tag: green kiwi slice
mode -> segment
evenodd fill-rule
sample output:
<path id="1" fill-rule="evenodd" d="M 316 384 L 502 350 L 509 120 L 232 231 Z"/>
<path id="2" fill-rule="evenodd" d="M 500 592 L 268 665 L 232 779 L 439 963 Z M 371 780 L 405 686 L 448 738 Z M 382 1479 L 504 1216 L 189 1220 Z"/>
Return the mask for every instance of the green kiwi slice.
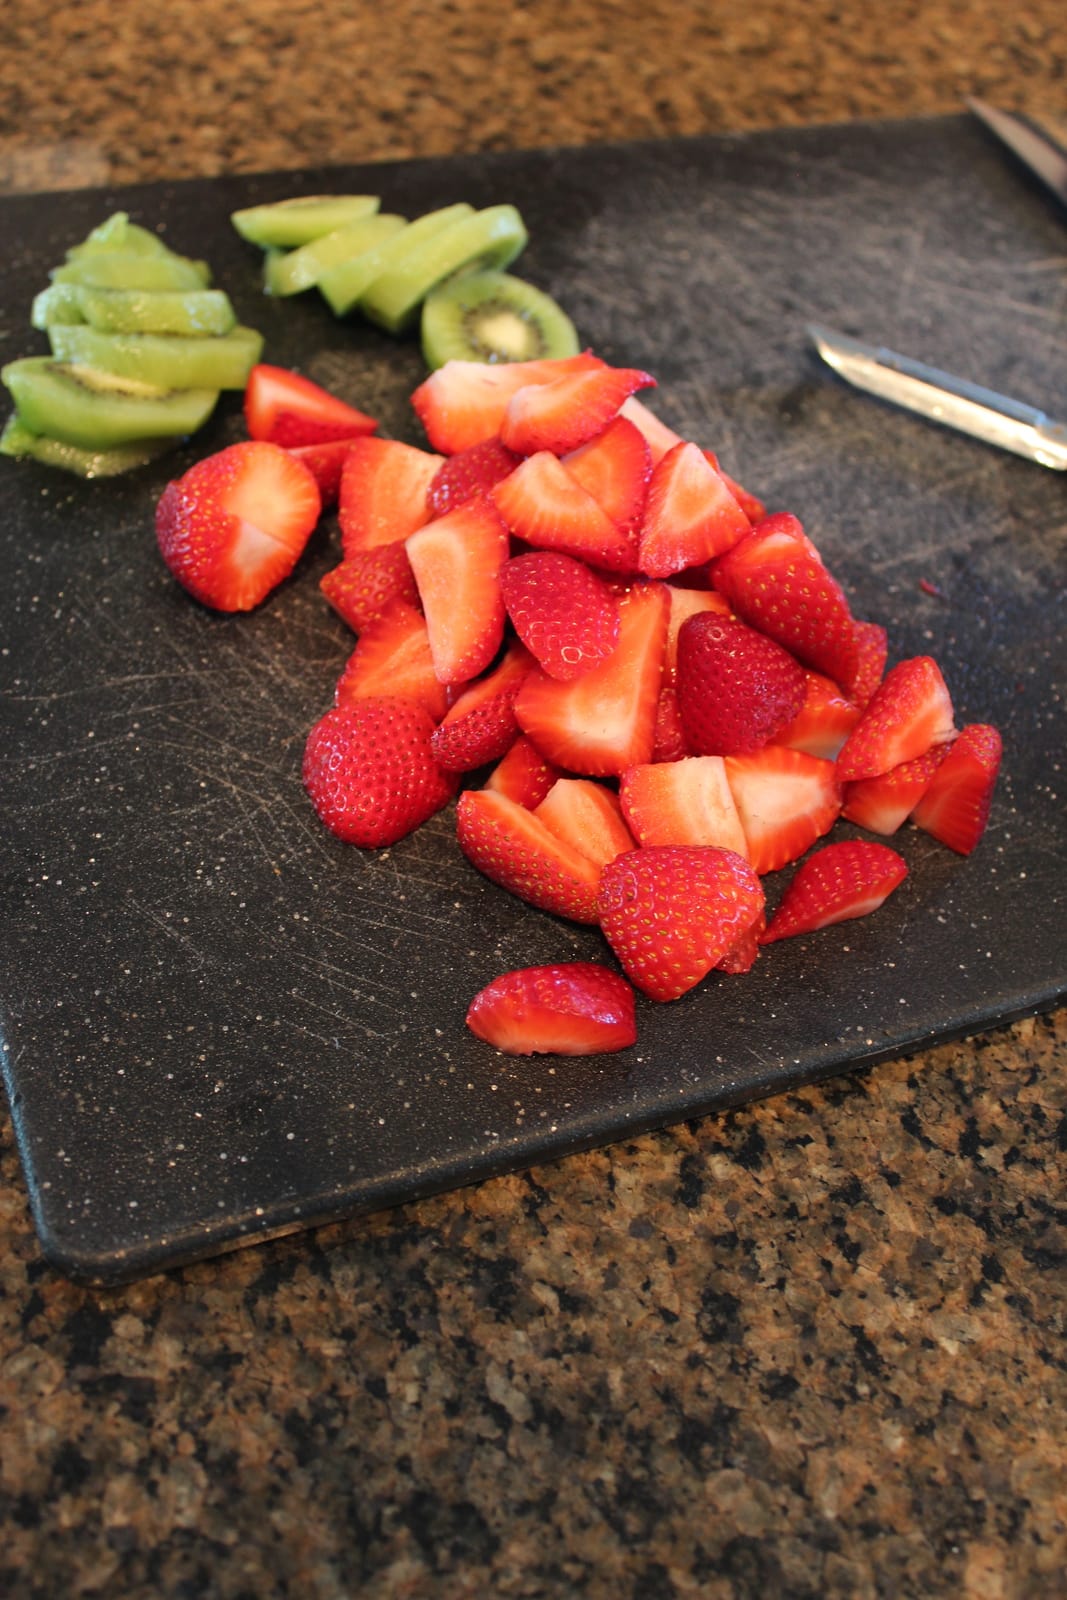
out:
<path id="1" fill-rule="evenodd" d="M 174 254 L 151 255 L 115 250 L 80 257 L 54 269 L 50 275 L 53 283 L 69 283 L 101 288 L 117 288 L 147 290 L 200 290 L 209 286 L 211 274 L 206 263 L 192 260 Z"/>
<path id="2" fill-rule="evenodd" d="M 61 468 L 86 479 L 115 476 L 143 466 L 177 445 L 180 437 L 133 440 L 105 449 L 89 449 L 44 435 L 35 434 L 24 425 L 17 415 L 12 415 L 6 423 L 0 436 L 0 454 L 18 458 L 29 458 L 50 466 Z"/>
<path id="3" fill-rule="evenodd" d="M 184 436 L 193 432 L 207 421 L 218 399 L 218 391 L 203 388 L 170 390 L 76 364 L 59 362 L 50 357 L 27 357 L 12 362 L 0 369 L 0 380 L 10 390 L 20 422 L 31 432 L 95 451 L 147 438 Z"/>
<path id="4" fill-rule="evenodd" d="M 464 201 L 422 215 L 379 245 L 330 269 L 319 278 L 318 287 L 337 316 L 344 315 L 358 303 L 367 288 L 383 273 L 403 260 L 408 253 L 455 222 L 474 215 L 474 208 Z"/>
<path id="5" fill-rule="evenodd" d="M 363 195 L 318 195 L 296 197 L 242 209 L 231 214 L 231 223 L 243 238 L 262 247 L 292 248 L 301 246 L 377 211 L 380 204 L 380 197 Z"/>
<path id="6" fill-rule="evenodd" d="M 141 226 L 130 221 L 127 212 L 116 212 L 92 230 L 83 242 L 70 248 L 66 253 L 68 260 L 80 259 L 84 256 L 118 250 L 127 253 L 135 253 L 141 255 L 165 255 L 170 253 L 169 248 L 159 237 Z"/>
<path id="7" fill-rule="evenodd" d="M 280 296 L 289 296 L 314 287 L 327 270 L 384 242 L 407 225 L 407 219 L 398 215 L 379 212 L 358 220 L 346 227 L 325 235 L 291 251 L 268 250 L 264 270 L 264 283 L 267 293 Z"/>
<path id="8" fill-rule="evenodd" d="M 503 204 L 489 207 L 456 221 L 427 239 L 421 240 L 393 258 L 362 294 L 359 307 L 366 316 L 393 333 L 403 332 L 415 319 L 423 300 L 438 284 L 458 271 L 505 268 L 524 248 L 528 235 L 521 215 L 513 205 Z"/>
<path id="9" fill-rule="evenodd" d="M 432 371 L 452 358 L 497 363 L 572 356 L 580 351 L 578 334 L 569 317 L 550 296 L 523 280 L 498 270 L 456 275 L 433 291 L 424 301 L 421 318 L 421 341 L 424 358 Z"/>
<path id="10" fill-rule="evenodd" d="M 47 328 L 53 356 L 60 361 L 93 368 L 167 389 L 196 388 L 242 390 L 263 349 L 264 338 L 257 330 L 238 325 L 228 334 L 213 338 L 149 333 L 106 334 L 84 324 L 74 325 L 53 324 Z"/>
<path id="11" fill-rule="evenodd" d="M 232 305 L 224 291 L 206 289 L 183 291 L 94 288 L 78 284 L 54 284 L 36 298 L 33 309 L 34 326 L 49 325 L 52 320 L 69 321 L 67 290 L 83 321 L 102 332 L 121 333 L 146 332 L 192 336 L 220 335 L 230 332 L 237 322 Z M 52 318 L 62 302 L 63 316 Z"/>
<path id="12" fill-rule="evenodd" d="M 85 322 L 79 299 L 79 285 L 67 283 L 54 283 L 36 295 L 31 306 L 31 324 L 35 329 L 48 330 L 55 325 L 77 325 Z"/>

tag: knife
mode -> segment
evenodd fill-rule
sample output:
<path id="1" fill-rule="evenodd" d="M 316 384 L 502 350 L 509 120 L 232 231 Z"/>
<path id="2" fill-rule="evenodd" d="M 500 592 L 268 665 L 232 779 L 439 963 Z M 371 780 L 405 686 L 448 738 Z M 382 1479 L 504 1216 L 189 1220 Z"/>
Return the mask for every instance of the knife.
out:
<path id="1" fill-rule="evenodd" d="M 874 347 L 814 323 L 807 329 L 822 358 L 846 380 L 856 386 L 935 421 L 954 428 L 1055 470 L 1067 470 L 1067 424 L 1053 420 L 1040 410 L 887 349 Z"/>
<path id="2" fill-rule="evenodd" d="M 967 103 L 970 109 L 1052 192 L 1062 204 L 1067 205 L 1067 153 L 1054 140 L 1019 117 L 999 110 L 976 98 L 968 98 Z"/>

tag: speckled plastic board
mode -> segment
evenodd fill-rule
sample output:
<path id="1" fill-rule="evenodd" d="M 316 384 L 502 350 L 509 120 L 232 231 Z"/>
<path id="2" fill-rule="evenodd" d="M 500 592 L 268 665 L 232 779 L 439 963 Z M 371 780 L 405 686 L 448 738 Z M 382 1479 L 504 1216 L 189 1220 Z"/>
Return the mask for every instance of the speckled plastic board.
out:
<path id="1" fill-rule="evenodd" d="M 13 198 L 0 203 L 8 267 L 3 286 L 3 359 L 44 348 L 28 324 L 31 299 L 70 244 L 120 206 L 183 252 L 208 256 L 243 319 L 265 330 L 269 359 L 294 366 L 381 418 L 382 432 L 422 443 L 407 397 L 424 373 L 416 346 L 332 317 L 314 295 L 282 304 L 260 295 L 257 256 L 227 225 L 232 208 L 297 192 L 370 190 L 409 216 L 454 200 L 518 203 L 532 234 L 521 271 L 560 299 L 601 356 L 657 374 L 656 410 L 777 508 L 796 511 L 849 591 L 856 613 L 888 626 L 894 657 L 932 651 L 943 665 L 961 720 L 993 720 L 1005 734 L 1005 768 L 986 840 L 965 860 L 912 829 L 898 837 L 910 878 L 877 916 L 768 949 L 748 977 L 713 978 L 675 1005 L 639 1002 L 639 1045 L 621 1055 L 582 1060 L 504 1059 L 465 1031 L 466 1001 L 505 967 L 604 954 L 599 934 L 528 909 L 469 868 L 454 843 L 452 808 L 385 854 L 345 848 L 320 827 L 300 787 L 303 738 L 330 698 L 353 639 L 321 599 L 316 580 L 336 560 L 336 530 L 328 519 L 293 579 L 253 616 L 227 619 L 195 606 L 166 576 L 153 545 L 153 506 L 168 476 L 242 433 L 236 398 L 184 452 L 125 480 L 85 484 L 33 465 L 0 461 L 3 1062 L 41 1248 L 58 1269 L 87 1281 L 120 1281 L 277 1232 L 427 1194 L 762 1096 L 1050 1006 L 1067 988 L 1063 590 L 1067 480 L 852 392 L 819 363 L 804 337 L 810 319 L 882 342 L 1064 415 L 1067 405 L 1067 219 L 977 125 L 955 118 L 520 154 Z"/>

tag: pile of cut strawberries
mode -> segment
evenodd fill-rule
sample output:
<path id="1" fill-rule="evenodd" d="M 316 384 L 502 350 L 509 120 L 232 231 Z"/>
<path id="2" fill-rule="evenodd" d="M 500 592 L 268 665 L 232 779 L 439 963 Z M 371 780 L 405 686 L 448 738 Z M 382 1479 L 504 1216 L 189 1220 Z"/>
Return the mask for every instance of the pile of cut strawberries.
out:
<path id="1" fill-rule="evenodd" d="M 472 1000 L 466 1021 L 479 1036 L 505 1052 L 584 1054 L 622 1049 L 636 1041 L 634 986 L 656 1001 L 676 1000 L 713 972 L 744 974 L 767 944 L 874 911 L 907 875 L 903 858 L 881 841 L 909 821 L 966 855 L 985 830 L 1002 751 L 998 731 L 983 723 L 957 729 L 949 690 L 932 656 L 889 662 L 887 633 L 876 621 L 854 618 L 846 596 L 794 515 L 773 514 L 722 470 L 713 453 L 672 433 L 637 397 L 656 380 L 585 355 L 499 366 L 450 361 L 412 394 L 430 449 L 378 437 L 374 420 L 295 374 L 268 365 L 255 368 L 244 399 L 249 438 L 198 463 L 163 492 L 155 524 L 168 569 L 200 602 L 225 611 L 254 607 L 294 568 L 324 508 L 336 503 L 343 559 L 320 582 L 325 597 L 358 636 L 329 708 L 307 736 L 302 780 L 321 821 L 341 839 L 366 849 L 391 846 L 455 798 L 458 846 L 479 871 L 532 906 L 600 928 L 622 972 L 600 962 L 566 962 L 502 973 Z M 803 858 L 768 922 L 762 878 Z M 840 816 L 879 837 L 819 845 Z"/>

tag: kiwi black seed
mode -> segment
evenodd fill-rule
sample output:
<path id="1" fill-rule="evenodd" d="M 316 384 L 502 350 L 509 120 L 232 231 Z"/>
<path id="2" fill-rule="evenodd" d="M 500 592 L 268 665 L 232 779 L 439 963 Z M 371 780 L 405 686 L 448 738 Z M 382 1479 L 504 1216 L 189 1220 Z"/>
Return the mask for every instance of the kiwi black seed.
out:
<path id="1" fill-rule="evenodd" d="M 421 329 L 423 356 L 432 370 L 453 359 L 496 363 L 566 357 L 578 353 L 580 346 L 577 332 L 569 317 L 549 295 L 523 280 L 499 270 L 457 275 L 433 291 L 423 303 Z"/>

